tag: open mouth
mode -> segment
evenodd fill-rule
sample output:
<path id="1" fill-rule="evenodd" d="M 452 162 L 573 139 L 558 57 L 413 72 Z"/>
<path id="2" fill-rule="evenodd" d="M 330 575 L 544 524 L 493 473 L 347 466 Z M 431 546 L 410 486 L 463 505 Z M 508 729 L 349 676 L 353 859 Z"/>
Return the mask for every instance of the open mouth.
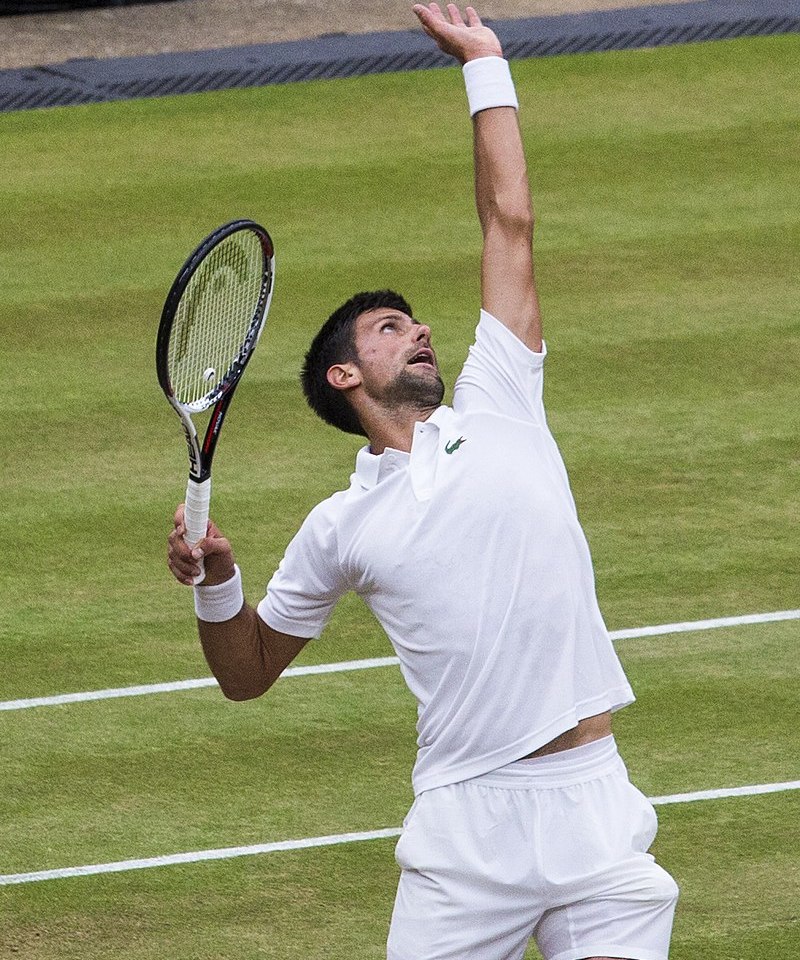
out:
<path id="1" fill-rule="evenodd" d="M 435 368 L 435 360 L 433 351 L 427 348 L 423 348 L 415 353 L 408 361 L 408 365 L 424 364 Z"/>

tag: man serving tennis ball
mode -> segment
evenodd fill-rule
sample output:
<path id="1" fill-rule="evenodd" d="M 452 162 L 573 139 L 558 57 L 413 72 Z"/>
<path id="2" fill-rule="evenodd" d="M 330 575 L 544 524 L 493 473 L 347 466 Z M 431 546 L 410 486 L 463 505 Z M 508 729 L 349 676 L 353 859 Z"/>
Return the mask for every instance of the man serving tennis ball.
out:
<path id="1" fill-rule="evenodd" d="M 310 638 L 319 636 L 339 598 L 351 589 L 361 596 L 380 621 L 397 652 L 404 678 L 418 701 L 418 754 L 413 774 L 415 799 L 395 852 L 402 871 L 388 939 L 389 960 L 509 960 L 522 957 L 532 937 L 546 960 L 666 960 L 678 887 L 647 852 L 657 830 L 653 806 L 630 783 L 611 732 L 611 713 L 634 700 L 597 605 L 589 550 L 576 513 L 563 463 L 547 425 L 541 398 L 545 351 L 532 260 L 533 219 L 514 85 L 498 39 L 473 10 L 430 4 L 413 6 L 426 33 L 462 64 L 474 133 L 475 195 L 483 237 L 480 321 L 450 407 L 442 405 L 443 388 L 428 326 L 415 320 L 408 302 L 390 290 L 358 294 L 331 315 L 309 348 L 303 373 L 305 395 L 322 419 L 370 441 L 358 454 L 351 485 L 314 508 L 291 543 L 256 610 L 246 604 L 230 544 L 213 523 L 194 551 L 185 544 L 182 507 L 170 536 L 169 565 L 179 582 L 190 584 L 203 557 L 207 580 L 194 591 L 202 647 L 225 695 L 235 700 L 257 697 L 269 688 Z"/>

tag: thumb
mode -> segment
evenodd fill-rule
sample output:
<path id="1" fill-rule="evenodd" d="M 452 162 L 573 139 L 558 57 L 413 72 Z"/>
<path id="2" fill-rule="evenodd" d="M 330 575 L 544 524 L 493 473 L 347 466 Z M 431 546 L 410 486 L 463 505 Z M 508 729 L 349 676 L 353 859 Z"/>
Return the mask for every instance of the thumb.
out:
<path id="1" fill-rule="evenodd" d="M 192 551 L 192 557 L 197 561 L 203 560 L 205 568 L 205 578 L 203 582 L 208 586 L 228 581 L 235 573 L 235 560 L 230 543 L 217 529 L 212 527 L 205 538 L 196 544 Z"/>
<path id="2" fill-rule="evenodd" d="M 221 556 L 232 552 L 230 542 L 217 530 L 209 529 L 206 536 L 195 545 L 192 550 L 192 554 L 197 560 L 201 557 Z"/>

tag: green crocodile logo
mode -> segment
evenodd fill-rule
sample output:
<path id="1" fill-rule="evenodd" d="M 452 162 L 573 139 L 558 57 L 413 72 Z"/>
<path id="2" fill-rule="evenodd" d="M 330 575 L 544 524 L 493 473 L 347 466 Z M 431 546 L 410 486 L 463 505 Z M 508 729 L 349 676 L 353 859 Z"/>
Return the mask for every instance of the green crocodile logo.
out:
<path id="1" fill-rule="evenodd" d="M 462 436 L 458 439 L 454 441 L 449 442 L 445 447 L 445 452 L 448 454 L 452 454 L 459 449 L 462 443 L 466 442 L 466 438 Z"/>

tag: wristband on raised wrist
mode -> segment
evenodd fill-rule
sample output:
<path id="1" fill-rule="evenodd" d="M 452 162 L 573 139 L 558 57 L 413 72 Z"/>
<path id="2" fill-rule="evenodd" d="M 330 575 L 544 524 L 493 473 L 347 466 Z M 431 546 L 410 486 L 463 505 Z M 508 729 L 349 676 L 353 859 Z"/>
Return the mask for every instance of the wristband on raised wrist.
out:
<path id="1" fill-rule="evenodd" d="M 194 596 L 195 612 L 198 619 L 208 622 L 215 623 L 230 620 L 240 612 L 244 603 L 241 573 L 239 567 L 235 564 L 233 577 L 223 583 L 214 585 L 197 585 L 194 589 Z"/>
<path id="2" fill-rule="evenodd" d="M 488 56 L 466 62 L 462 67 L 470 113 L 472 117 L 479 111 L 496 107 L 511 107 L 518 109 L 518 101 L 508 61 L 499 56 Z"/>

